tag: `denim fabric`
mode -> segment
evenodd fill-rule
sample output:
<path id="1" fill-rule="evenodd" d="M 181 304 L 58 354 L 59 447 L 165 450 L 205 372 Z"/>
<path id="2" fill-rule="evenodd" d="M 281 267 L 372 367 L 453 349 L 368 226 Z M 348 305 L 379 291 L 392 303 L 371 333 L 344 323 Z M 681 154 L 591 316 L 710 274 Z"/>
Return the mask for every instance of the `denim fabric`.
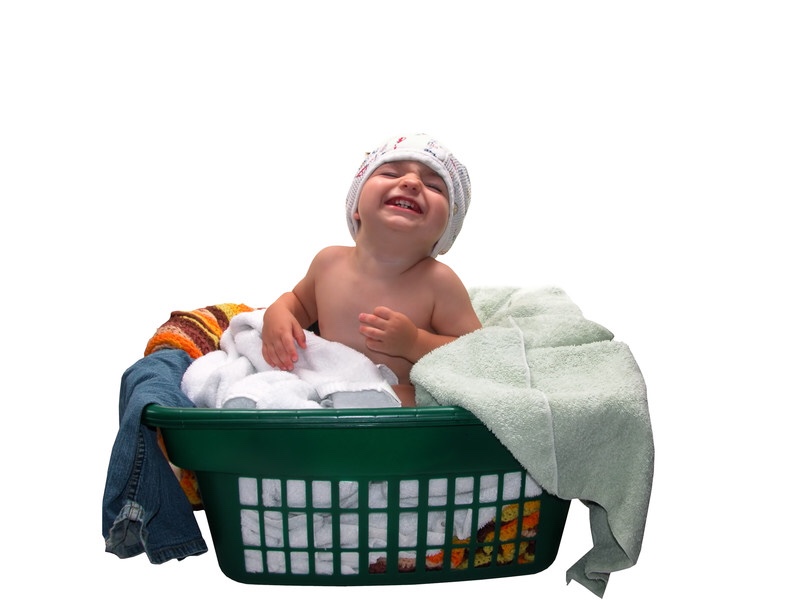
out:
<path id="1" fill-rule="evenodd" d="M 158 445 L 156 430 L 140 423 L 145 406 L 152 403 L 175 407 L 195 407 L 180 389 L 181 377 L 192 360 L 184 351 L 168 349 L 155 352 L 141 359 L 125 371 L 122 377 L 119 402 L 120 420 L 119 430 L 111 452 L 103 501 L 102 529 L 107 551 L 125 559 L 145 552 L 151 563 L 158 564 L 171 560 L 204 553 L 208 549 L 195 519 L 192 508 L 176 477 Z"/>

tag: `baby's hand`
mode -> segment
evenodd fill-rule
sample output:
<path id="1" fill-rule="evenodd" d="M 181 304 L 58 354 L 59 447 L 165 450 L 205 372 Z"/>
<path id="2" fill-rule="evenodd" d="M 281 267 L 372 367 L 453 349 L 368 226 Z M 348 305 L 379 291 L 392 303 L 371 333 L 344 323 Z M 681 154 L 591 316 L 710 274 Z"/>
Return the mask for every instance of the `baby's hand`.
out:
<path id="1" fill-rule="evenodd" d="M 404 314 L 379 305 L 372 314 L 362 313 L 359 316 L 360 325 L 359 332 L 366 337 L 366 346 L 371 350 L 393 356 L 408 358 L 411 354 L 419 334 L 418 328 L 411 319 Z"/>
<path id="2" fill-rule="evenodd" d="M 265 313 L 262 334 L 262 355 L 269 366 L 283 370 L 292 370 L 298 358 L 297 347 L 306 348 L 305 333 L 297 320 L 289 314 L 282 314 L 277 311 L 271 313 L 268 309 Z"/>

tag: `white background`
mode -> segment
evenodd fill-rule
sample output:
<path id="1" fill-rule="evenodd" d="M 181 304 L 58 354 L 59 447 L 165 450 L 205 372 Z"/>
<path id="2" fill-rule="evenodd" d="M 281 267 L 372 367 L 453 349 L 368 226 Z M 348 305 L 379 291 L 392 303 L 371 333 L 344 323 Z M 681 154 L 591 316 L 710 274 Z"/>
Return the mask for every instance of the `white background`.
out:
<path id="1" fill-rule="evenodd" d="M 312 255 L 325 244 L 349 244 L 343 199 L 364 153 L 392 134 L 425 131 L 443 140 L 470 169 L 474 199 L 460 238 L 444 258 L 468 285 L 560 286 L 588 317 L 605 325 L 632 348 L 647 381 L 656 448 L 656 472 L 644 544 L 638 565 L 612 576 L 605 598 L 694 597 L 742 592 L 783 599 L 796 589 L 797 508 L 791 490 L 797 479 L 797 242 L 800 20 L 792 2 L 418 2 L 164 2 L 4 2 L 0 11 L 0 164 L 4 406 L 2 524 L 3 588 L 22 586 L 21 596 L 66 591 L 110 597 L 298 598 L 309 590 L 241 585 L 221 575 L 213 553 L 155 567 L 141 556 L 124 561 L 104 552 L 100 507 L 110 449 L 116 433 L 119 379 L 171 311 L 230 301 L 262 306 L 300 279 Z M 587 509 L 574 501 L 558 558 L 550 569 L 535 576 L 478 582 L 380 589 L 385 598 L 473 593 L 495 597 L 592 598 L 577 582 L 565 586 L 565 571 L 591 547 Z M 332 598 L 373 598 L 375 588 L 313 590 Z"/>

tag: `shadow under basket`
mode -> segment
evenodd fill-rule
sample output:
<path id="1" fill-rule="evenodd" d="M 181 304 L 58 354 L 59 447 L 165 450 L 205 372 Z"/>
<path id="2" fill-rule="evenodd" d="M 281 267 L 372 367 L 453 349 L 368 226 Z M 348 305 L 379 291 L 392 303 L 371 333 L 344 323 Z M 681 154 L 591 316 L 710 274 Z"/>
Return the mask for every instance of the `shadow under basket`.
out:
<path id="1" fill-rule="evenodd" d="M 219 566 L 226 576 L 241 583 L 295 585 L 369 585 L 430 583 L 533 574 L 548 568 L 556 558 L 570 503 L 538 489 L 515 458 L 473 414 L 458 407 L 284 410 L 177 409 L 151 405 L 145 411 L 143 423 L 161 430 L 171 462 L 196 474 Z"/>

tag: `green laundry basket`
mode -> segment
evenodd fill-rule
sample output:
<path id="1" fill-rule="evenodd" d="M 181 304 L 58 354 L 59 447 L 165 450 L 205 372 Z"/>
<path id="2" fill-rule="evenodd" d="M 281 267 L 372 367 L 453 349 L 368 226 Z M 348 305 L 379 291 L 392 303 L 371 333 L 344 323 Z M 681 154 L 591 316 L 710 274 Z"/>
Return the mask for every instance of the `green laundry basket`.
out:
<path id="1" fill-rule="evenodd" d="M 344 586 L 443 582 L 531 574 L 544 570 L 555 561 L 570 503 L 540 490 L 512 455 L 472 413 L 457 407 L 374 409 L 252 410 L 178 409 L 151 405 L 145 410 L 144 424 L 160 428 L 171 463 L 195 472 L 219 565 L 229 579 L 252 584 L 337 585 Z"/>

